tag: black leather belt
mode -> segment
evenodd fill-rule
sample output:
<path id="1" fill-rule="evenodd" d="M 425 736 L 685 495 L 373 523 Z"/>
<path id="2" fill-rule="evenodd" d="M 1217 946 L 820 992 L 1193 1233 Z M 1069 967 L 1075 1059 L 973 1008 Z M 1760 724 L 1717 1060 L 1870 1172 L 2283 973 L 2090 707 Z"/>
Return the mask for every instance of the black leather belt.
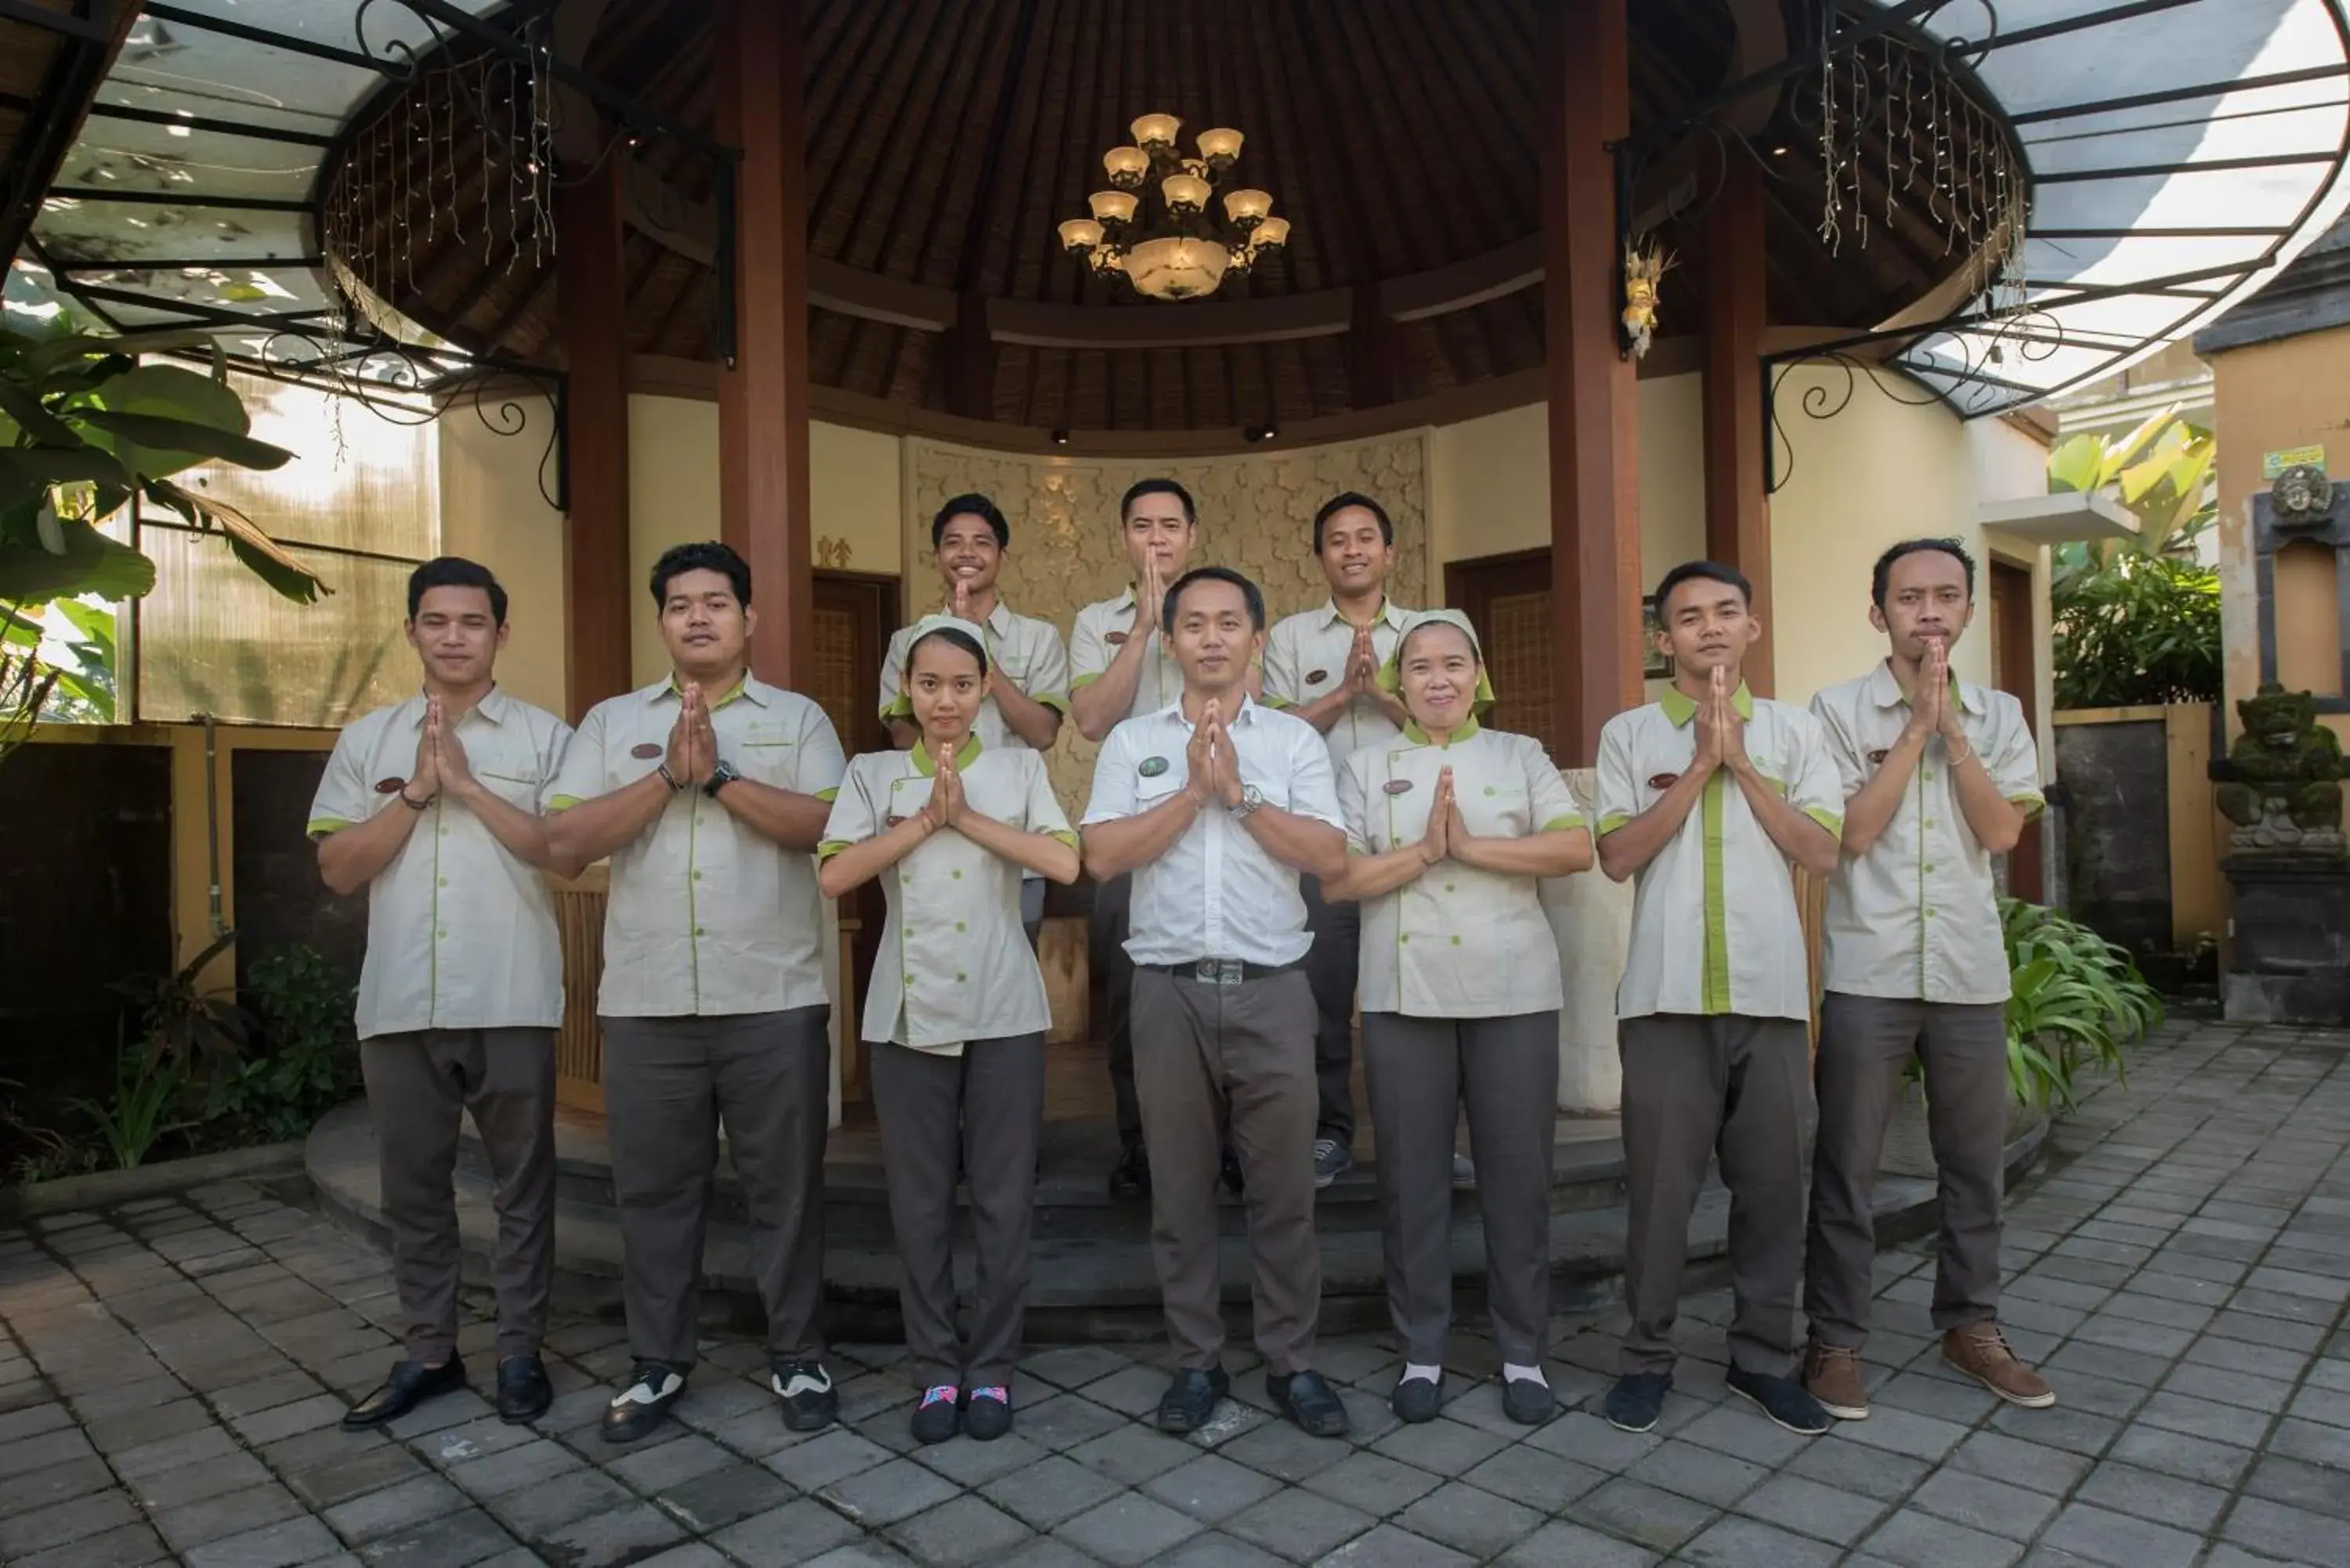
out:
<path id="1" fill-rule="evenodd" d="M 1303 968 L 1303 960 L 1277 965 L 1266 965 L 1229 959 L 1203 959 L 1181 963 L 1137 963 L 1136 968 L 1167 974 L 1176 979 L 1219 985 L 1237 985 L 1298 971 Z"/>

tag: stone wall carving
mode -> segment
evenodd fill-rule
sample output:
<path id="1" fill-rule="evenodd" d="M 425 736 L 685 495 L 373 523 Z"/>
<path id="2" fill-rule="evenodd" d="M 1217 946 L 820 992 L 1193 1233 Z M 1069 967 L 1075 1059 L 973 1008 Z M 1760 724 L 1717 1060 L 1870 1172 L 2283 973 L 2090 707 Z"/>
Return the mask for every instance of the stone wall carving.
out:
<path id="1" fill-rule="evenodd" d="M 1328 597 L 1308 535 L 1314 514 L 1327 497 L 1350 489 L 1378 497 L 1395 521 L 1397 556 L 1389 589 L 1399 602 L 1414 607 L 1430 603 L 1426 434 L 1413 431 L 1354 442 L 1261 454 L 1182 460 L 1097 459 L 1007 454 L 909 437 L 905 444 L 906 602 L 910 614 L 928 609 L 938 587 L 930 566 L 929 521 L 948 496 L 976 491 L 993 497 L 1013 524 L 1013 545 L 1001 583 L 1006 601 L 1023 613 L 1052 619 L 1066 631 L 1078 607 L 1118 592 L 1129 576 L 1117 528 L 1117 503 L 1128 484 L 1148 475 L 1171 476 L 1192 493 L 1201 531 L 1194 561 L 1234 566 L 1263 587 L 1271 620 L 1305 609 Z M 1095 747 L 1068 725 L 1051 759 L 1051 774 L 1066 805 L 1078 811 L 1089 788 Z"/>

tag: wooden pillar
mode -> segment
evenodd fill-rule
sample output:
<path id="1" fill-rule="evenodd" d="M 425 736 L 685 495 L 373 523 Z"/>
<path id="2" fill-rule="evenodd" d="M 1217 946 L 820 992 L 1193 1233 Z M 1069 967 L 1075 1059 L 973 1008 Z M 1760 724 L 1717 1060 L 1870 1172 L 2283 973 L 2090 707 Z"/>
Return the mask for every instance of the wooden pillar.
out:
<path id="1" fill-rule="evenodd" d="M 1703 382 L 1705 488 L 1708 556 L 1740 570 L 1752 584 L 1754 610 L 1763 633 L 1744 663 L 1748 684 L 1759 695 L 1773 694 L 1770 520 L 1765 485 L 1762 343 L 1766 319 L 1765 234 L 1762 175 L 1751 159 L 1735 153 L 1727 158 L 1727 176 L 1705 219 L 1706 355 Z"/>
<path id="2" fill-rule="evenodd" d="M 1599 729 L 1611 715 L 1641 701 L 1640 539 L 1637 493 L 1637 388 L 1634 365 L 1619 349 L 1617 192 L 1609 144 L 1630 130 L 1627 0 L 1553 0 L 1546 7 L 1543 167 L 1547 369 L 1555 622 L 1555 745 L 1563 766 L 1589 766 L 1596 759 Z"/>
<path id="3" fill-rule="evenodd" d="M 733 358 L 719 376 L 722 537 L 751 563 L 759 622 L 750 648 L 753 670 L 769 682 L 802 690 L 813 672 L 812 553 L 808 514 L 809 386 L 807 366 L 806 231 L 802 5 L 799 0 L 718 0 L 713 63 L 718 139 L 743 151 L 735 171 L 733 265 L 736 328 Z"/>
<path id="4" fill-rule="evenodd" d="M 619 180 L 624 177 L 622 158 L 615 156 L 583 183 L 557 187 L 557 290 L 567 377 L 565 405 L 568 506 L 564 539 L 567 600 L 566 702 L 574 723 L 595 703 L 631 688 L 629 618 L 637 607 L 629 580 L 629 498 L 627 309 Z"/>

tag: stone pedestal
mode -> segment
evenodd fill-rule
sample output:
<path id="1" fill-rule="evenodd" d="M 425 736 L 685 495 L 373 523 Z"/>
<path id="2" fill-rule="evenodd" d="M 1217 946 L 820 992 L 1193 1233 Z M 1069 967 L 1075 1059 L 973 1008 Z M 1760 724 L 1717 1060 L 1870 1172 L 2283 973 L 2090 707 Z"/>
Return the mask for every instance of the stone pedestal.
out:
<path id="1" fill-rule="evenodd" d="M 2350 863 L 2335 856 L 2242 850 L 2221 863 L 2233 894 L 2235 962 L 2223 982 L 2223 1013 L 2230 1022 L 2340 1024 L 2350 1022 Z"/>
<path id="2" fill-rule="evenodd" d="M 1612 882 L 1595 867 L 1583 874 L 1542 883 L 1542 900 L 1558 946 L 1565 997 L 1560 1021 L 1558 1109 L 1568 1113 L 1614 1115 L 1620 1109 L 1620 1063 L 1617 1048 L 1616 996 L 1627 951 L 1633 903 L 1633 886 Z M 1568 770 L 1565 776 L 1588 815 L 1596 792 L 1592 770 Z"/>

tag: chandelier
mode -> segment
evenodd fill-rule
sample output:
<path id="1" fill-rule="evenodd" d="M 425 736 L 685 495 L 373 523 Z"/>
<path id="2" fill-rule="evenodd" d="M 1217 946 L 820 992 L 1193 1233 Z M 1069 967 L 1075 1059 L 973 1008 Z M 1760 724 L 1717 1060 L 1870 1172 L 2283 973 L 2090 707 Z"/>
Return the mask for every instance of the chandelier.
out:
<path id="1" fill-rule="evenodd" d="M 1285 244 L 1290 223 L 1272 214 L 1273 196 L 1260 189 L 1231 190 L 1222 195 L 1223 224 L 1210 216 L 1211 199 L 1238 158 L 1244 137 L 1238 130 L 1218 128 L 1197 134 L 1197 158 L 1180 155 L 1175 141 L 1183 121 L 1169 113 L 1141 115 L 1130 127 L 1135 144 L 1112 148 L 1102 158 L 1110 188 L 1089 196 L 1091 217 L 1069 219 L 1057 226 L 1063 247 L 1104 277 L 1122 281 L 1142 296 L 1176 302 L 1213 294 L 1227 278 L 1244 275 L 1261 255 Z M 1144 216 L 1145 184 L 1155 187 L 1154 216 Z"/>

